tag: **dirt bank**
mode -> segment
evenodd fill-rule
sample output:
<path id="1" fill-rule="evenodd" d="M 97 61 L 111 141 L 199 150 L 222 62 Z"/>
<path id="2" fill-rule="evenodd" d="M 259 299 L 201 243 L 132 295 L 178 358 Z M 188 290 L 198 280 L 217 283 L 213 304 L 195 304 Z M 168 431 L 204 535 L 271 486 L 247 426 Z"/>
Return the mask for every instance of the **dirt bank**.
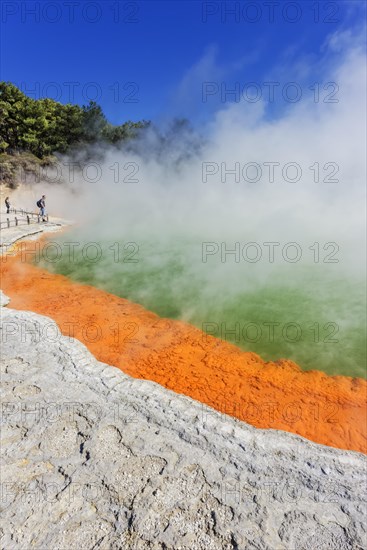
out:
<path id="1" fill-rule="evenodd" d="M 18 256 L 5 256 L 1 264 L 1 288 L 11 299 L 11 308 L 29 310 L 52 317 L 58 324 L 63 334 L 74 336 L 83 342 L 99 360 L 116 366 L 131 376 L 152 380 L 175 391 L 189 396 L 258 427 L 286 430 L 303 436 L 313 441 L 344 449 L 366 452 L 366 406 L 367 384 L 365 380 L 339 376 L 330 376 L 318 371 L 302 372 L 296 364 L 290 361 L 265 362 L 256 354 L 242 351 L 234 346 L 207 335 L 185 323 L 161 318 L 136 304 L 89 286 L 75 283 L 62 276 L 49 273 L 25 262 Z M 27 243 L 27 249 L 34 250 L 35 242 Z M 49 335 L 41 334 L 46 341 Z"/>

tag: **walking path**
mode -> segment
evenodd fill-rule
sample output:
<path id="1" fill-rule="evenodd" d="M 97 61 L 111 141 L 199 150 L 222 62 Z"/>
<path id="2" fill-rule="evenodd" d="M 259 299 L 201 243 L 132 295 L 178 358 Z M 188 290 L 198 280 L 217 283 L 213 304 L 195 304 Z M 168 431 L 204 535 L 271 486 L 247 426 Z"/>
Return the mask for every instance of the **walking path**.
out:
<path id="1" fill-rule="evenodd" d="M 0 214 L 0 246 L 3 251 L 20 239 L 32 236 L 41 233 L 53 231 L 57 230 L 64 226 L 71 225 L 72 222 L 59 218 L 51 216 L 47 222 L 38 221 L 37 213 L 33 213 L 33 217 L 30 213 L 18 210 L 7 214 L 4 210 Z M 29 216 L 29 222 L 28 224 L 27 215 Z M 8 221 L 9 220 L 10 226 L 8 226 Z"/>

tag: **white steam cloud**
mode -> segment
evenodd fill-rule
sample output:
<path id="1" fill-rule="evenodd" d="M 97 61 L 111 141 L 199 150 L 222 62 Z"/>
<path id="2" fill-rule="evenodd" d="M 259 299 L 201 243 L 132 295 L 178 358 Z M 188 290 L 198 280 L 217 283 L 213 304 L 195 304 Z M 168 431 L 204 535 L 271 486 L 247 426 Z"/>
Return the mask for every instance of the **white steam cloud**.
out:
<path id="1" fill-rule="evenodd" d="M 205 143 L 197 154 L 178 164 L 175 159 L 191 145 L 183 140 L 163 154 L 154 154 L 158 144 L 153 132 L 140 146 L 140 154 L 107 149 L 97 152 L 103 156 L 100 182 L 94 183 L 81 180 L 69 185 L 82 191 L 64 206 L 56 197 L 54 186 L 49 193 L 50 212 L 62 208 L 64 215 L 80 220 L 94 220 L 90 232 L 90 239 L 154 239 L 159 243 L 184 236 L 196 239 L 198 243 L 206 240 L 233 243 L 277 241 L 281 243 L 295 241 L 306 247 L 315 243 L 336 242 L 339 246 L 339 268 L 357 272 L 364 263 L 365 184 L 366 178 L 365 154 L 366 146 L 366 59 L 359 40 L 344 34 L 331 36 L 325 56 L 341 47 L 340 63 L 324 74 L 324 82 L 335 82 L 338 87 L 335 103 L 315 102 L 313 97 L 289 105 L 279 118 L 269 120 L 265 103 L 228 103 L 219 111 L 205 130 Z"/>
<path id="2" fill-rule="evenodd" d="M 46 191 L 50 213 L 73 219 L 81 224 L 74 236 L 85 241 L 149 244 L 140 260 L 150 268 L 167 269 L 166 255 L 177 254 L 184 268 L 166 282 L 170 296 L 177 296 L 193 281 L 200 281 L 198 302 L 216 300 L 222 305 L 244 292 L 271 285 L 275 281 L 292 286 L 303 285 L 305 268 L 309 279 L 323 277 L 328 281 L 343 280 L 352 286 L 363 278 L 365 261 L 366 103 L 366 60 L 361 36 L 346 32 L 332 35 L 325 46 L 316 71 L 322 71 L 323 83 L 332 82 L 337 84 L 336 102 L 315 101 L 312 95 L 286 107 L 278 116 L 269 117 L 266 102 L 225 103 L 202 131 L 205 138 L 200 145 L 187 133 L 162 150 L 160 138 L 152 130 L 132 151 L 101 147 L 92 154 L 92 162 L 99 162 L 101 178 L 92 184 L 76 174 L 75 181 L 67 186 L 40 186 L 32 190 L 33 196 Z M 262 255 L 258 262 L 236 261 L 234 254 L 221 257 L 221 246 L 233 250 L 237 241 L 241 248 L 250 242 L 259 244 Z M 289 242 L 297 242 L 302 252 L 301 261 L 294 263 L 285 261 L 281 253 L 282 247 Z M 195 300 L 181 305 L 179 315 L 190 320 L 197 314 Z M 347 304 L 337 321 L 348 326 L 354 314 Z M 102 283 L 106 275 L 106 263 L 92 266 Z M 158 281 L 150 279 L 141 290 L 141 301 Z M 278 242 L 273 263 L 269 260 L 268 242 Z M 315 243 L 319 245 L 320 261 L 315 264 Z M 323 263 L 327 257 L 337 258 L 337 263 Z M 203 263 L 203 241 L 204 251 L 211 252 Z M 249 256 L 256 256 L 256 247 L 248 251 Z M 23 200 L 30 200 L 22 188 Z M 296 249 L 289 249 L 289 255 L 293 256 Z M 91 166 L 89 178 L 95 174 Z M 122 276 L 121 285 L 123 295 L 124 280 Z M 190 79 L 184 80 L 186 88 Z"/>

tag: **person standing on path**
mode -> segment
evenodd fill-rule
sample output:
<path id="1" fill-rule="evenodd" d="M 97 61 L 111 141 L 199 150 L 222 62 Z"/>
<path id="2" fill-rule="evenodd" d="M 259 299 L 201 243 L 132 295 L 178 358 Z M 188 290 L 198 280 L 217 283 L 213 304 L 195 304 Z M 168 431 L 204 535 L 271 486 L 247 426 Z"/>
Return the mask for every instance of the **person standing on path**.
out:
<path id="1" fill-rule="evenodd" d="M 39 215 L 42 217 L 42 221 L 46 221 L 45 216 L 45 202 L 46 196 L 44 195 L 42 195 L 41 199 L 38 200 L 36 204 L 40 209 Z"/>
<path id="2" fill-rule="evenodd" d="M 10 202 L 9 197 L 6 197 L 5 200 L 5 205 L 7 209 L 7 214 L 11 213 L 10 212 Z"/>

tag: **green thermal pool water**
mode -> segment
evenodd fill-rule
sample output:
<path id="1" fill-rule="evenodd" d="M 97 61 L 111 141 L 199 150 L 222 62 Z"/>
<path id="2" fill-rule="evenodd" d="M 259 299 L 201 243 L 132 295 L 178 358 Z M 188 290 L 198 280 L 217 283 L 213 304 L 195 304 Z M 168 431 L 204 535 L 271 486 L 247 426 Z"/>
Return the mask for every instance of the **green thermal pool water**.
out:
<path id="1" fill-rule="evenodd" d="M 54 272 L 63 274 L 75 281 L 92 285 L 139 304 L 163 317 L 187 321 L 208 333 L 233 343 L 245 350 L 255 351 L 266 360 L 285 358 L 295 360 L 304 370 L 319 369 L 331 374 L 365 377 L 365 334 L 366 320 L 363 306 L 364 286 L 362 281 L 340 276 L 337 266 L 320 263 L 311 265 L 259 262 L 255 264 L 231 261 L 221 262 L 220 258 L 212 257 L 203 262 L 201 243 L 187 243 L 174 239 L 158 246 L 153 242 L 144 242 L 138 245 L 119 245 L 107 242 L 92 245 L 79 240 L 72 255 L 69 242 L 77 242 L 70 236 L 58 236 L 37 261 L 38 265 Z"/>

